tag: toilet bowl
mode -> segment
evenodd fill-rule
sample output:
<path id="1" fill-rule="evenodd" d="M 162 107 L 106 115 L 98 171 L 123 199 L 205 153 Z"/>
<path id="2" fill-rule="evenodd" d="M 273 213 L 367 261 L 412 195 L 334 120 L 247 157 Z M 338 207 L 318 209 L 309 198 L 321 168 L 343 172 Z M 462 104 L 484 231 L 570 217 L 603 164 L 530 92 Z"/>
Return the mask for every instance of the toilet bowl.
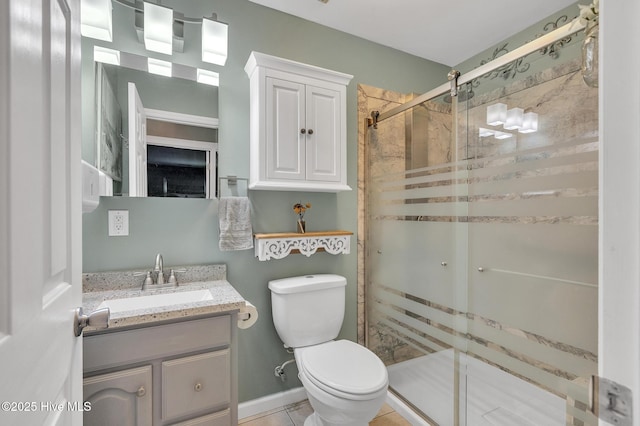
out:
<path id="1" fill-rule="evenodd" d="M 276 331 L 286 347 L 292 348 L 299 371 L 298 376 L 303 384 L 314 413 L 306 419 L 305 426 L 364 426 L 375 417 L 386 399 L 388 384 L 388 374 L 385 366 L 375 354 L 363 346 L 348 340 L 335 340 L 340 330 L 344 318 L 346 278 L 337 275 L 321 274 L 270 281 L 269 285 L 272 295 L 272 314 Z"/>
<path id="2" fill-rule="evenodd" d="M 386 398 L 388 385 L 387 369 L 377 356 L 362 346 L 347 340 L 338 340 L 303 348 L 295 349 L 294 353 L 299 370 L 299 376 L 315 413 L 305 421 L 305 426 L 352 425 L 366 425 L 375 417 Z"/>

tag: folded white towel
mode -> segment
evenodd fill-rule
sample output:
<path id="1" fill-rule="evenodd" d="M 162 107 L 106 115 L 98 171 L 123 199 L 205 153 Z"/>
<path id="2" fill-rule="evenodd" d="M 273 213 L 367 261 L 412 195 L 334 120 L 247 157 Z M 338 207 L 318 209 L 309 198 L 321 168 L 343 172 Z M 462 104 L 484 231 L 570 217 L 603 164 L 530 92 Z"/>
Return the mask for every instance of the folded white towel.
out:
<path id="1" fill-rule="evenodd" d="M 218 210 L 219 216 L 219 227 L 220 231 L 219 242 L 219 247 L 221 251 L 243 250 L 253 248 L 253 236 L 250 213 L 251 207 L 250 200 L 246 197 L 223 197 L 218 200 L 219 206 Z"/>

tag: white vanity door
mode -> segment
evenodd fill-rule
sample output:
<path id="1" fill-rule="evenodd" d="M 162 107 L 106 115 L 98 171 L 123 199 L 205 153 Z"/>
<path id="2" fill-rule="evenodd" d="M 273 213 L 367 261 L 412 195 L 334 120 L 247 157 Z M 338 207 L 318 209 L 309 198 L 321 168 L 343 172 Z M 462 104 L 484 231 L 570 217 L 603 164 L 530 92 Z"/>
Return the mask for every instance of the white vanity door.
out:
<path id="1" fill-rule="evenodd" d="M 146 115 L 144 106 L 134 83 L 128 82 L 128 92 L 129 154 L 129 196 L 136 196 L 146 197 L 148 192 L 147 179 L 147 154 Z"/>
<path id="2" fill-rule="evenodd" d="M 82 425 L 82 341 L 73 332 L 74 309 L 81 305 L 81 151 L 80 128 L 82 112 L 80 108 L 80 0 L 2 0 L 0 4 L 0 275 L 0 400 L 3 404 L 0 413 L 0 424 L 59 425 Z"/>

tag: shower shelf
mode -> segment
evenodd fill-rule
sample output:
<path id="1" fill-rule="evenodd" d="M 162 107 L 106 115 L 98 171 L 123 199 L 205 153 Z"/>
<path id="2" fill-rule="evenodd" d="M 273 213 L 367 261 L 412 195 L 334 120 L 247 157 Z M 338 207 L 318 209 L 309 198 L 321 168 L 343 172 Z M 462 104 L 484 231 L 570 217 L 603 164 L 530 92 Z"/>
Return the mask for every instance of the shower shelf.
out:
<path id="1" fill-rule="evenodd" d="M 290 254 L 299 253 L 308 257 L 319 251 L 325 251 L 331 254 L 350 254 L 350 240 L 353 233 L 349 231 L 336 230 L 334 231 L 326 231 L 299 233 L 264 233 L 254 234 L 255 242 L 255 255 L 260 261 L 264 261 L 272 259 L 282 259 Z"/>

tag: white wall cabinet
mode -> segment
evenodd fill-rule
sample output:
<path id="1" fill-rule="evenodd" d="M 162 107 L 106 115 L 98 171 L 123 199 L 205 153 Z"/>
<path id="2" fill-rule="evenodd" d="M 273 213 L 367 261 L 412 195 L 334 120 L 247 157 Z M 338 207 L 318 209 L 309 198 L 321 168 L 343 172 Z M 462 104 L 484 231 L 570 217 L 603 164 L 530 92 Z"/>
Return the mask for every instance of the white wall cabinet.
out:
<path id="1" fill-rule="evenodd" d="M 346 182 L 346 87 L 353 76 L 259 53 L 252 52 L 245 67 L 250 80 L 250 131 L 251 137 L 250 152 L 250 189 L 331 192 L 350 190 Z"/>
<path id="2" fill-rule="evenodd" d="M 84 411 L 84 424 L 98 424 L 144 426 L 149 425 L 195 425 L 224 426 L 237 423 L 237 367 L 235 361 L 236 345 L 235 341 L 237 313 L 206 318 L 84 336 L 84 400 L 91 403 L 91 411 Z"/>

